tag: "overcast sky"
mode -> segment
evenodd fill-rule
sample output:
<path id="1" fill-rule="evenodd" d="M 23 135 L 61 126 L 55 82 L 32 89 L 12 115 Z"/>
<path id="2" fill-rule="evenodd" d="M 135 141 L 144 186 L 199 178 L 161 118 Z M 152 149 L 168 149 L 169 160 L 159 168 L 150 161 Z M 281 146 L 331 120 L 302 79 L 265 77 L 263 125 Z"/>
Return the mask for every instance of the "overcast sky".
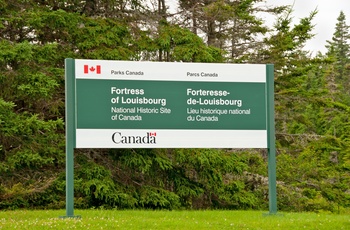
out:
<path id="1" fill-rule="evenodd" d="M 298 23 L 299 19 L 305 17 L 309 16 L 310 12 L 317 8 L 318 12 L 314 20 L 315 27 L 313 33 L 316 34 L 314 38 L 307 43 L 305 49 L 313 52 L 314 55 L 318 50 L 325 54 L 326 50 L 325 45 L 327 44 L 325 40 L 331 40 L 332 38 L 340 11 L 343 11 L 346 17 L 346 21 L 347 25 L 350 25 L 350 0 L 266 0 L 268 5 L 294 5 L 292 16 L 294 17 L 295 23 Z"/>

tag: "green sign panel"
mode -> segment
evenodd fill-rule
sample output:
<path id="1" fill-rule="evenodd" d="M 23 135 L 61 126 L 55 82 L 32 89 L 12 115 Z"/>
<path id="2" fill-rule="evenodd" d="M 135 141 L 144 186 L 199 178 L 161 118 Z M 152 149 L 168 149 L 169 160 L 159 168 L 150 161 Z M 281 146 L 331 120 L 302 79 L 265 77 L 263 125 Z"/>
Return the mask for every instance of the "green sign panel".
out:
<path id="1" fill-rule="evenodd" d="M 266 104 L 265 93 L 265 83 L 207 82 L 164 81 L 98 80 L 78 79 L 76 83 L 77 97 L 77 129 L 206 129 L 247 130 L 266 130 Z"/>

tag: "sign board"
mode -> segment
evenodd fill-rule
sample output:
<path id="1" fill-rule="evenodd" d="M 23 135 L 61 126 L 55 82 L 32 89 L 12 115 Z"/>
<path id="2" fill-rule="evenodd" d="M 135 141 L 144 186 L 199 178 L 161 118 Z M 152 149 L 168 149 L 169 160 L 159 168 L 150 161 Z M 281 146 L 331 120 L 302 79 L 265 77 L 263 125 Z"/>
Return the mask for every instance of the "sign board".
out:
<path id="1" fill-rule="evenodd" d="M 274 110 L 274 84 L 273 65 L 249 64 L 170 63 L 65 59 L 66 96 L 66 217 L 74 217 L 74 168 L 74 148 L 268 148 L 269 203 L 270 213 L 274 215 L 277 211 Z"/>
<path id="2" fill-rule="evenodd" d="M 266 65 L 236 64 L 179 63 L 142 62 L 120 61 L 86 60 L 75 60 L 76 140 L 76 148 L 226 148 L 267 148 L 266 74 Z"/>

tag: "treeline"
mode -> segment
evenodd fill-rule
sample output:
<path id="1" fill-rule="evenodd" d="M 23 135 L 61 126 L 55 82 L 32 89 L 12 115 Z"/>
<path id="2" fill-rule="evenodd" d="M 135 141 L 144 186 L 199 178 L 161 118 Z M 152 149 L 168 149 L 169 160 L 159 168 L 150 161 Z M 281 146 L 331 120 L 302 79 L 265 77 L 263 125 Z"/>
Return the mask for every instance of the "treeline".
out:
<path id="1" fill-rule="evenodd" d="M 332 39 L 327 44 L 327 53 L 313 56 L 303 49 L 305 42 L 312 38 L 313 19 L 317 12 L 312 12 L 295 25 L 291 24 L 293 13 L 288 6 L 279 7 L 267 6 L 263 0 L 198 0 L 194 1 L 136 0 L 113 1 L 105 0 L 57 0 L 53 1 L 31 0 L 0 0 L 0 209 L 33 208 L 65 208 L 65 193 L 64 58 L 182 62 L 273 63 L 275 67 L 275 105 L 276 121 L 278 210 L 307 211 L 321 210 L 339 212 L 350 207 L 350 95 L 350 36 L 345 14 L 340 12 Z M 75 153 L 75 208 L 137 208 L 170 209 L 189 208 L 268 209 L 268 195 L 266 150 L 206 149 L 78 149 Z M 273 14 L 276 20 L 273 27 L 269 27 L 258 15 Z"/>

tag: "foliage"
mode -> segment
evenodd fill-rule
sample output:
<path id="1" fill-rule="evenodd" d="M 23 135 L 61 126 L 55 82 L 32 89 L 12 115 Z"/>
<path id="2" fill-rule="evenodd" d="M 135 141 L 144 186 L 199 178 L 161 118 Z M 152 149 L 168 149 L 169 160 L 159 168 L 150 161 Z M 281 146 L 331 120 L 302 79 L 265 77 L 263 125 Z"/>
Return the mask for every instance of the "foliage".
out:
<path id="1" fill-rule="evenodd" d="M 275 111 L 276 123 L 278 204 L 280 210 L 339 212 L 350 207 L 350 138 L 349 54 L 349 36 L 344 13 L 340 13 L 333 38 L 328 43 L 327 55 L 312 56 L 302 48 L 312 36 L 313 20 L 318 11 L 312 12 L 293 26 L 291 9 L 287 7 L 261 7 L 261 0 L 179 1 L 177 11 L 170 13 L 165 1 L 138 1 L 75 1 L 26 1 L 0 0 L 0 199 L 0 209 L 35 208 L 65 208 L 64 59 L 68 57 L 90 59 L 187 62 L 275 63 Z M 266 150 L 195 149 L 85 149 L 75 151 L 75 206 L 81 208 L 92 208 L 195 209 L 268 209 L 268 185 Z M 257 14 L 263 12 L 278 16 L 274 27 L 268 28 Z"/>
<path id="2" fill-rule="evenodd" d="M 269 12 L 272 14 L 279 13 L 285 7 L 258 7 L 262 0 L 224 0 L 216 1 L 212 0 L 206 1 L 201 0 L 195 1 L 180 0 L 179 5 L 180 9 L 179 13 L 183 16 L 179 18 L 180 23 L 184 24 L 188 28 L 194 33 L 202 36 L 208 45 L 219 48 L 224 52 L 228 62 L 236 63 L 247 62 L 250 58 L 251 53 L 260 46 L 261 38 L 265 36 L 269 29 L 264 24 L 262 19 L 256 16 L 264 12 Z"/>
<path id="3" fill-rule="evenodd" d="M 1 64 L 0 83 L 1 92 L 0 101 L 1 173 L 5 176 L 1 177 L 1 207 L 5 208 L 34 207 L 48 206 L 52 208 L 61 208 L 64 197 L 64 133 L 64 77 L 63 62 L 65 57 L 127 60 L 136 58 L 138 52 L 149 51 L 148 44 L 154 44 L 165 49 L 159 39 L 147 37 L 143 48 L 138 45 L 142 42 L 137 38 L 132 40 L 130 30 L 122 21 L 108 18 L 95 18 L 80 14 L 63 4 L 53 5 L 26 5 L 27 11 L 16 11 L 19 5 L 9 3 L 3 9 L 0 44 L 0 60 Z M 102 206 L 137 207 L 155 207 L 172 208 L 179 206 L 176 195 L 160 188 L 138 188 L 138 199 L 132 196 L 133 192 L 125 188 L 110 177 L 111 172 L 102 166 L 86 161 L 80 170 L 76 170 L 77 195 L 85 198 L 78 198 L 77 203 L 80 207 Z M 174 45 L 166 50 L 174 50 L 174 60 L 182 61 L 206 61 L 211 62 L 220 59 L 220 51 L 211 48 L 207 48 L 199 38 L 181 28 L 169 25 L 165 26 L 161 35 L 175 41 Z M 162 192 L 158 201 L 149 198 L 148 195 Z M 193 40 L 198 44 L 198 48 L 191 51 Z M 40 171 L 47 172 L 50 176 L 41 176 Z M 133 169 L 140 165 L 128 165 Z M 173 198 L 174 202 L 167 204 L 169 199 Z M 57 196 L 48 198 L 50 193 Z M 25 184 L 22 178 L 27 178 Z M 35 182 L 39 178 L 43 181 Z"/>

